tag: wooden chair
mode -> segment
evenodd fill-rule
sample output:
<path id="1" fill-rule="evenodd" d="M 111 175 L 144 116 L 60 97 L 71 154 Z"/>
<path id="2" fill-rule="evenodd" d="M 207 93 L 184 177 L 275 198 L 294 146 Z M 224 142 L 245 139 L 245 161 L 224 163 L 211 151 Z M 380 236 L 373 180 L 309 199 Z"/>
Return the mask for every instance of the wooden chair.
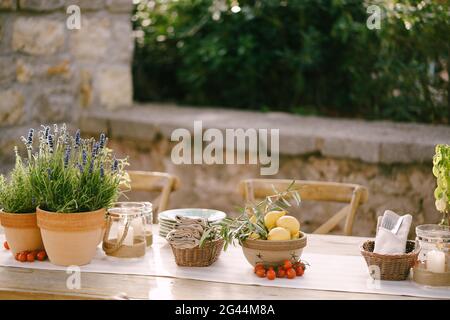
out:
<path id="1" fill-rule="evenodd" d="M 178 189 L 180 184 L 179 179 L 175 176 L 167 173 L 159 172 L 133 171 L 128 171 L 131 182 L 131 191 L 156 192 L 160 194 L 152 201 L 153 207 L 153 217 L 154 223 L 157 223 L 157 215 L 168 208 L 170 194 Z"/>
<path id="2" fill-rule="evenodd" d="M 293 190 L 297 190 L 302 200 L 350 203 L 341 209 L 328 220 L 316 229 L 313 233 L 318 234 L 325 234 L 330 232 L 341 220 L 345 219 L 344 235 L 348 236 L 352 235 L 352 229 L 357 209 L 359 205 L 365 203 L 368 198 L 368 191 L 365 187 L 355 184 L 329 182 L 309 181 L 304 181 L 300 180 L 295 182 Z M 241 181 L 239 186 L 240 192 L 246 201 L 251 202 L 261 199 L 274 194 L 272 185 L 279 191 L 286 190 L 288 186 L 292 183 L 292 180 L 286 179 L 249 179 Z"/>

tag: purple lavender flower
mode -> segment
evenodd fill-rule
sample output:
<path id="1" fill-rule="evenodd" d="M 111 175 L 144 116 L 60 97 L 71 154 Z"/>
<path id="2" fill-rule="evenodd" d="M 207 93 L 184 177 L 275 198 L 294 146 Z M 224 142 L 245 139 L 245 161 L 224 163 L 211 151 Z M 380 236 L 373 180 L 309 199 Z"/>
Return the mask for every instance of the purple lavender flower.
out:
<path id="1" fill-rule="evenodd" d="M 84 171 L 84 169 L 83 165 L 82 165 L 79 163 L 76 164 L 76 165 L 80 172 L 81 173 L 85 172 Z"/>
<path id="2" fill-rule="evenodd" d="M 75 137 L 75 146 L 78 148 L 80 146 L 81 142 L 81 136 L 79 128 L 76 132 Z"/>
<path id="3" fill-rule="evenodd" d="M 27 144 L 28 146 L 32 145 L 33 142 L 34 130 L 32 127 L 29 131 L 27 139 Z"/>
<path id="4" fill-rule="evenodd" d="M 114 173 L 115 172 L 118 170 L 118 164 L 119 164 L 117 159 L 114 158 L 114 159 L 111 169 Z"/>
<path id="5" fill-rule="evenodd" d="M 94 158 L 98 155 L 99 149 L 99 144 L 98 142 L 94 142 L 94 143 L 92 151 L 92 157 Z"/>
<path id="6" fill-rule="evenodd" d="M 53 141 L 53 137 L 50 133 L 47 138 L 47 142 L 50 149 L 50 153 L 53 153 L 53 149 L 54 145 Z"/>
<path id="7" fill-rule="evenodd" d="M 83 148 L 82 153 L 82 164 L 84 167 L 87 163 L 87 153 Z"/>
<path id="8" fill-rule="evenodd" d="M 94 165 L 94 160 L 92 159 L 89 166 L 89 174 L 92 174 L 93 173 Z"/>
<path id="9" fill-rule="evenodd" d="M 103 178 L 105 173 L 104 171 L 104 167 L 102 162 L 100 165 L 100 177 Z"/>
<path id="10" fill-rule="evenodd" d="M 52 180 L 52 169 L 50 168 L 47 169 L 47 174 L 49 179 Z"/>
<path id="11" fill-rule="evenodd" d="M 48 138 L 50 131 L 50 127 L 48 126 L 45 127 L 45 131 L 44 135 L 45 139 L 49 139 Z"/>
<path id="12" fill-rule="evenodd" d="M 106 141 L 106 135 L 103 133 L 100 134 L 99 144 L 99 148 L 102 149 L 104 148 Z"/>
<path id="13" fill-rule="evenodd" d="M 64 160 L 64 168 L 67 168 L 69 163 L 71 151 L 70 147 L 68 146 L 65 151 Z"/>

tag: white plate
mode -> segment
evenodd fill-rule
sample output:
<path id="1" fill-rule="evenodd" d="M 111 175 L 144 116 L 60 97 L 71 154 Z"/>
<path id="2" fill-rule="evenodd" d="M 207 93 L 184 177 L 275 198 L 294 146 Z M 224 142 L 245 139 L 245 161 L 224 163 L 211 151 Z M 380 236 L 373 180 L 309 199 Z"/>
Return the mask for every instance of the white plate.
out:
<path id="1" fill-rule="evenodd" d="M 159 223 L 162 224 L 170 225 L 174 225 L 177 223 L 174 221 L 162 219 L 159 219 Z"/>
<path id="2" fill-rule="evenodd" d="M 173 229 L 175 226 L 175 224 L 172 225 L 171 223 L 171 225 L 163 223 L 160 222 L 159 225 L 160 225 L 160 229 L 161 227 L 167 229 Z"/>
<path id="3" fill-rule="evenodd" d="M 162 221 L 166 221 L 175 222 L 175 216 L 178 215 L 185 217 L 194 218 L 202 218 L 206 219 L 210 222 L 214 222 L 222 220 L 227 216 L 224 212 L 212 209 L 188 208 L 184 208 L 182 209 L 177 209 L 167 210 L 160 213 L 159 216 Z"/>
<path id="4" fill-rule="evenodd" d="M 161 231 L 168 232 L 173 230 L 173 227 L 160 226 L 159 229 Z"/>
<path id="5" fill-rule="evenodd" d="M 159 235 L 164 238 L 167 236 L 168 232 L 162 231 L 161 232 L 160 230 Z"/>
<path id="6" fill-rule="evenodd" d="M 159 224 L 161 226 L 168 228 L 174 228 L 175 226 L 175 224 L 168 224 L 160 221 Z"/>

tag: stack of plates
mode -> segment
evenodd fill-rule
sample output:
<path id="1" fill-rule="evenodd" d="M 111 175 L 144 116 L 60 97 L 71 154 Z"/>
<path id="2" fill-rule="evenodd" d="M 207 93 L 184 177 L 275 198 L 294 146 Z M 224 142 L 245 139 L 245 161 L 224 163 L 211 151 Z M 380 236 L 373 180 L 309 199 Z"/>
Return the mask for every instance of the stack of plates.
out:
<path id="1" fill-rule="evenodd" d="M 210 209 L 187 208 L 185 209 L 179 209 L 167 210 L 160 213 L 158 218 L 160 226 L 159 233 L 160 236 L 165 238 L 170 231 L 174 229 L 176 221 L 174 217 L 178 215 L 180 216 L 194 218 L 202 218 L 206 219 L 210 222 L 218 222 L 222 220 L 226 217 L 225 213 L 221 211 Z"/>

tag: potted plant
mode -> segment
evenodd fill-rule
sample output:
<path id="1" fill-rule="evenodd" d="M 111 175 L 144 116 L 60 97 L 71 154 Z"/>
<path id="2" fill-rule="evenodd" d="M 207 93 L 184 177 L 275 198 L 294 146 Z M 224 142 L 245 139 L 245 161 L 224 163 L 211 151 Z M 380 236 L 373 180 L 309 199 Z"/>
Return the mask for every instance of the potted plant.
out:
<path id="1" fill-rule="evenodd" d="M 436 207 L 443 215 L 440 225 L 450 226 L 450 146 L 441 144 L 436 146 L 436 150 L 435 154 L 433 158 L 433 173 L 436 178 L 437 182 L 437 186 L 434 192 L 434 194 L 436 201 Z"/>
<path id="2" fill-rule="evenodd" d="M 254 266 L 260 264 L 277 267 L 286 262 L 286 264 L 294 264 L 299 263 L 303 249 L 306 245 L 306 235 L 300 231 L 300 224 L 296 218 L 287 214 L 288 210 L 291 205 L 287 198 L 293 198 L 299 205 L 300 201 L 300 197 L 297 191 L 293 190 L 294 182 L 285 191 L 281 192 L 274 190 L 274 195 L 269 196 L 264 200 L 256 204 L 247 205 L 244 209 L 242 215 L 235 219 L 226 219 L 222 231 L 222 235 L 226 242 L 225 247 L 229 244 L 237 240 L 243 249 L 243 252 L 248 262 Z"/>
<path id="3" fill-rule="evenodd" d="M 128 163 L 124 160 L 119 160 L 114 157 L 111 150 L 106 147 L 107 137 L 102 133 L 98 142 L 94 138 L 82 139 L 79 130 L 74 137 L 68 133 L 64 124 L 60 129 L 55 125 L 53 131 L 48 126 L 39 131 L 39 147 L 37 152 L 33 154 L 29 151 L 30 163 L 30 179 L 33 192 L 40 195 L 37 210 L 37 223 L 41 231 L 42 239 L 50 261 L 55 264 L 64 266 L 75 265 L 83 265 L 89 263 L 95 254 L 97 246 L 101 241 L 104 230 L 106 209 L 116 200 L 120 194 L 119 185 L 127 182 L 124 166 Z"/>
<path id="4" fill-rule="evenodd" d="M 7 181 L 4 176 L 0 176 L 0 208 L 1 206 L 0 215 L 1 225 L 4 227 L 6 240 L 5 246 L 11 249 L 14 256 L 18 253 L 26 251 L 34 251 L 43 249 L 43 244 L 36 218 L 36 197 L 33 192 L 30 181 L 30 175 L 29 167 L 24 164 L 15 147 L 16 159 L 15 165 Z M 34 131 L 30 130 L 27 141 L 31 144 Z"/>

